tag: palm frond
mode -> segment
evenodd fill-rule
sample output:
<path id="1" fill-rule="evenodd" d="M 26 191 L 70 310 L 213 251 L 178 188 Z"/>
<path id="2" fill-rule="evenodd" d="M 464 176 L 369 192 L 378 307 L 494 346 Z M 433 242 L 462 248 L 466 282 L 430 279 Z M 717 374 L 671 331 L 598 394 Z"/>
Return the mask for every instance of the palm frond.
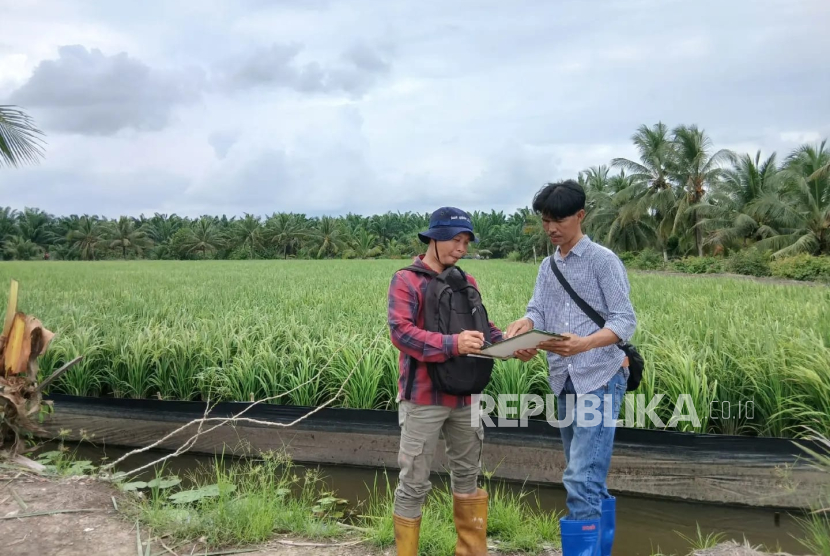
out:
<path id="1" fill-rule="evenodd" d="M 0 105 L 0 167 L 5 166 L 17 167 L 24 163 L 36 164 L 43 155 L 43 132 L 38 129 L 30 116 L 14 106 L 6 105 Z"/>
<path id="2" fill-rule="evenodd" d="M 790 234 L 779 235 L 763 239 L 756 244 L 757 248 L 763 250 L 770 249 L 774 251 L 773 256 L 777 258 L 790 256 L 802 253 L 813 253 L 818 246 L 818 240 L 809 230 L 803 229 Z"/>

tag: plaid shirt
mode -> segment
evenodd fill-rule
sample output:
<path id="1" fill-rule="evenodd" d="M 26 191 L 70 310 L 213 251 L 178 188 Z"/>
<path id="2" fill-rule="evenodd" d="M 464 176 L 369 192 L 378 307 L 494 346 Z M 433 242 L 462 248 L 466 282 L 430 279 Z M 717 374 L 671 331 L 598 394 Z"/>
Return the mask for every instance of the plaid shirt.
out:
<path id="1" fill-rule="evenodd" d="M 461 408 L 471 403 L 471 396 L 457 396 L 440 391 L 434 387 L 427 371 L 427 362 L 442 362 L 458 355 L 458 335 L 444 335 L 438 332 L 424 331 L 423 300 L 430 280 L 428 276 L 408 271 L 397 271 L 393 277 L 390 285 L 388 297 L 388 322 L 392 343 L 400 351 L 399 362 L 398 400 L 404 399 L 407 380 L 410 372 L 415 372 L 410 402 L 422 405 L 438 405 L 456 408 Z M 490 321 L 491 342 L 502 340 L 502 332 Z M 429 268 L 423 261 L 423 254 L 415 259 L 413 264 Z M 476 281 L 471 275 L 467 274 L 468 281 L 478 289 Z"/>

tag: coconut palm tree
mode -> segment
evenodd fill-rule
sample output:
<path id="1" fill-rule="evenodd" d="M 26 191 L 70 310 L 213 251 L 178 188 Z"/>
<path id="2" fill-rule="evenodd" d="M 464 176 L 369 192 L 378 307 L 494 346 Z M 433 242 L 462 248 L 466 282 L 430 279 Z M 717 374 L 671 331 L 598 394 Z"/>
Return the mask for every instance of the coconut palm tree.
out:
<path id="1" fill-rule="evenodd" d="M 718 191 L 713 194 L 710 204 L 700 208 L 701 226 L 712 231 L 704 241 L 705 245 L 746 247 L 748 241 L 779 235 L 774 222 L 754 209 L 759 204 L 779 197 L 782 174 L 777 165 L 775 152 L 763 161 L 759 149 L 754 158 L 748 154 L 742 155 L 731 169 L 726 170 L 723 181 Z"/>
<path id="2" fill-rule="evenodd" d="M 753 209 L 756 213 L 777 222 L 781 228 L 780 234 L 758 242 L 757 247 L 765 249 L 773 249 L 775 257 L 788 256 L 800 253 L 825 254 L 830 252 L 830 172 L 823 171 L 830 163 L 830 152 L 826 149 L 826 139 L 819 146 L 803 145 L 792 152 L 785 161 L 782 179 L 784 180 L 780 195 L 767 197 L 756 203 Z"/>
<path id="3" fill-rule="evenodd" d="M 642 124 L 631 138 L 639 154 L 640 161 L 636 162 L 625 158 L 613 158 L 611 168 L 621 168 L 629 173 L 632 185 L 619 193 L 618 201 L 626 223 L 650 216 L 653 220 L 653 227 L 665 260 L 668 260 L 668 242 L 674 231 L 674 222 L 677 209 L 679 193 L 678 189 L 671 179 L 671 165 L 675 157 L 675 147 L 666 124 L 659 122 L 650 128 Z"/>
<path id="4" fill-rule="evenodd" d="M 346 246 L 346 242 L 339 222 L 335 218 L 328 216 L 322 216 L 311 233 L 312 246 L 316 251 L 316 258 L 320 258 L 341 253 Z"/>
<path id="5" fill-rule="evenodd" d="M 213 253 L 226 244 L 226 237 L 220 227 L 220 220 L 204 216 L 190 225 L 181 229 L 173 236 L 181 236 L 178 241 L 178 247 L 182 253 L 188 254 L 201 253 L 202 258 L 206 258 L 208 252 Z"/>
<path id="6" fill-rule="evenodd" d="M 263 229 L 259 217 L 246 213 L 244 218 L 236 222 L 231 226 L 230 231 L 231 236 L 238 246 L 245 250 L 249 259 L 254 259 L 257 252 L 261 249 L 263 240 Z"/>
<path id="7" fill-rule="evenodd" d="M 725 171 L 724 164 L 736 162 L 735 154 L 727 149 L 722 149 L 712 153 L 712 139 L 700 128 L 693 126 L 679 126 L 673 131 L 674 137 L 673 142 L 675 146 L 670 165 L 670 169 L 673 179 L 682 189 L 683 195 L 679 197 L 674 226 L 675 234 L 682 228 L 686 229 L 691 228 L 694 233 L 694 243 L 699 256 L 703 257 L 703 226 L 701 226 L 701 205 L 705 203 L 707 194 L 719 185 Z"/>
<path id="8" fill-rule="evenodd" d="M 284 259 L 287 259 L 288 253 L 298 248 L 302 240 L 308 236 L 310 232 L 308 224 L 304 215 L 288 213 L 275 213 L 267 218 L 263 233 L 263 238 L 266 243 L 283 252 Z"/>
<path id="9" fill-rule="evenodd" d="M 37 163 L 39 158 L 43 156 L 42 139 L 43 134 L 35 125 L 33 119 L 17 107 L 8 105 L 0 105 L 0 167 L 5 166 L 17 167 L 24 163 Z"/>

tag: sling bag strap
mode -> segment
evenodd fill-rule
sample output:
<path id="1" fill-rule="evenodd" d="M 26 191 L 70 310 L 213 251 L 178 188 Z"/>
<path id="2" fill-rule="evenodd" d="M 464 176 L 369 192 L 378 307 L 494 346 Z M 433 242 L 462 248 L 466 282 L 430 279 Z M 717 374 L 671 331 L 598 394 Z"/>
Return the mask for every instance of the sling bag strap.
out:
<path id="1" fill-rule="evenodd" d="M 599 328 L 605 327 L 605 320 L 586 302 L 575 292 L 563 275 L 555 262 L 554 257 L 550 257 L 550 263 L 553 271 L 560 283 L 572 299 L 587 316 L 596 323 Z M 618 344 L 616 346 L 628 355 L 628 351 Z M 628 366 L 628 356 L 623 364 Z"/>
<path id="2" fill-rule="evenodd" d="M 562 274 L 555 262 L 554 257 L 550 257 L 550 263 L 553 271 L 560 283 L 574 301 L 587 316 L 596 323 L 598 327 L 603 328 L 605 324 L 605 320 L 589 305 L 575 292 Z"/>

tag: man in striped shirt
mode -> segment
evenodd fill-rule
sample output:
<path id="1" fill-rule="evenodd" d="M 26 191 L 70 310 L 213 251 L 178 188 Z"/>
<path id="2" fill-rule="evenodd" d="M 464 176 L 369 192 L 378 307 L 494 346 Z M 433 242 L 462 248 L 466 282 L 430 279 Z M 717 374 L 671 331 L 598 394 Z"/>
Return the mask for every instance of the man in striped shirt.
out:
<path id="1" fill-rule="evenodd" d="M 625 354 L 616 344 L 630 340 L 638 323 L 629 297 L 629 283 L 623 263 L 612 251 L 591 241 L 582 231 L 581 225 L 585 215 L 585 192 L 574 180 L 546 185 L 534 198 L 533 210 L 542 217 L 544 230 L 556 248 L 555 253 L 542 262 L 525 317 L 514 322 L 505 330 L 505 337 L 509 338 L 534 328 L 563 334 L 568 339 L 546 341 L 537 347 L 547 352 L 550 385 L 557 398 L 557 407 L 567 467 L 563 476 L 569 513 L 561 522 L 564 556 L 588 554 L 610 556 L 615 526 L 615 499 L 607 490 L 606 479 L 613 450 L 614 428 L 606 422 L 606 414 L 616 421 L 627 386 L 628 364 Z M 552 270 L 551 263 L 555 264 L 574 291 L 606 321 L 601 329 L 575 303 Z M 603 416 L 599 423 L 586 422 L 585 411 L 578 411 L 589 393 L 600 405 L 584 405 Z"/>
<path id="2" fill-rule="evenodd" d="M 424 300 L 431 276 L 400 269 L 392 278 L 388 295 L 388 321 L 392 343 L 399 349 L 399 421 L 401 436 L 398 460 L 400 468 L 399 482 L 396 488 L 393 519 L 398 556 L 417 556 L 422 506 L 431 486 L 429 476 L 440 432 L 444 435 L 453 495 L 453 514 L 458 536 L 456 554 L 460 556 L 486 556 L 487 492 L 477 487 L 477 478 L 480 473 L 484 431 L 480 419 L 477 427 L 471 426 L 473 408 L 470 395 L 457 395 L 439 390 L 429 375 L 427 363 L 439 363 L 461 356 L 480 353 L 484 345 L 485 336 L 480 330 L 466 330 L 454 335 L 425 330 Z M 419 233 L 419 239 L 428 245 L 426 253 L 416 258 L 412 266 L 429 269 L 438 274 L 457 263 L 466 253 L 470 241 L 476 241 L 469 214 L 455 207 L 443 207 L 432 214 L 429 230 Z M 488 321 L 491 342 L 502 340 L 502 333 L 493 323 Z M 478 288 L 474 278 L 466 273 L 469 284 Z M 523 360 L 529 360 L 532 355 L 522 355 Z"/>

